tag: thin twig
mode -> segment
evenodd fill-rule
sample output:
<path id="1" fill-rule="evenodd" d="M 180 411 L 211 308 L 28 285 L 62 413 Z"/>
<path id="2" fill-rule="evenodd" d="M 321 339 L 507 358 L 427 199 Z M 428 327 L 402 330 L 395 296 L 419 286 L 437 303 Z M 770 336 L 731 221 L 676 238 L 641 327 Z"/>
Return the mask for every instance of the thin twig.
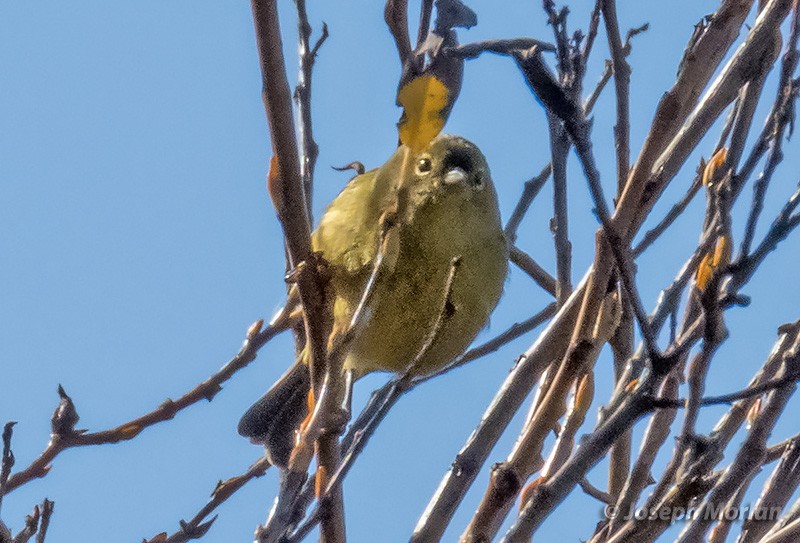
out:
<path id="1" fill-rule="evenodd" d="M 7 486 L 11 470 L 15 462 L 15 458 L 11 448 L 11 442 L 13 431 L 13 427 L 17 422 L 7 422 L 4 426 L 2 434 L 2 459 L 0 465 L 0 513 L 2 509 L 3 498 L 7 491 Z"/>
<path id="2" fill-rule="evenodd" d="M 312 215 L 313 178 L 319 149 L 313 135 L 313 126 L 311 109 L 312 81 L 313 68 L 319 49 L 328 37 L 328 26 L 323 22 L 321 35 L 312 48 L 310 41 L 310 37 L 312 30 L 308 20 L 305 0 L 295 0 L 298 21 L 299 59 L 300 64 L 297 85 L 294 92 L 294 96 L 297 106 L 299 120 L 300 158 L 300 167 L 309 221 L 313 222 Z"/>
<path id="3" fill-rule="evenodd" d="M 395 42 L 401 65 L 405 66 L 412 53 L 408 28 L 407 0 L 387 0 L 384 11 L 384 18 L 386 23 Z"/>
<path id="4" fill-rule="evenodd" d="M 394 379 L 388 383 L 388 394 L 381 397 L 382 401 L 377 405 L 377 409 L 371 416 L 364 425 L 359 425 L 359 430 L 349 434 L 353 436 L 349 441 L 349 446 L 335 475 L 329 480 L 328 487 L 331 491 L 339 487 L 357 458 L 358 458 L 378 426 L 403 394 L 408 391 L 410 384 L 410 379 L 406 376 Z M 297 528 L 294 532 L 282 539 L 280 543 L 296 543 L 304 539 L 320 521 L 321 511 L 317 506 Z"/>
<path id="5" fill-rule="evenodd" d="M 268 188 L 284 234 L 289 262 L 302 303 L 312 387 L 315 392 L 319 392 L 326 374 L 326 349 L 330 322 L 324 294 L 325 284 L 321 270 L 323 263 L 312 251 L 310 238 L 311 230 L 300 166 L 291 96 L 283 52 L 280 26 L 276 0 L 251 0 L 257 46 L 262 77 L 262 95 L 269 128 L 273 154 L 268 175 Z"/>
<path id="6" fill-rule="evenodd" d="M 420 14 L 418 34 L 416 47 L 418 48 L 426 41 L 430 28 L 433 4 L 433 0 L 422 0 L 420 10 Z"/>
<path id="7" fill-rule="evenodd" d="M 553 478 L 536 487 L 516 522 L 502 541 L 509 542 L 526 541 L 554 507 L 560 502 L 579 481 L 582 475 L 600 460 L 604 453 L 621 431 L 638 418 L 650 403 L 641 395 L 649 392 L 658 381 L 660 375 L 667 375 L 681 354 L 687 352 L 692 342 L 700 338 L 701 325 L 697 324 L 686 329 L 683 335 L 686 339 L 681 339 L 664 354 L 664 367 L 648 375 L 645 381 L 639 384 L 633 394 L 623 399 L 612 415 L 604 421 L 598 429 L 588 437 L 584 444 Z M 652 523 L 640 523 L 636 526 L 654 526 L 657 531 L 659 526 Z M 746 274 L 747 279 L 752 275 Z M 688 480 L 693 480 L 687 475 Z"/>
<path id="8" fill-rule="evenodd" d="M 588 114 L 594 107 L 602 91 L 610 80 L 613 73 L 612 65 L 610 60 L 606 60 L 604 69 L 594 90 L 584 102 L 584 111 Z M 602 2 L 604 0 L 598 0 L 598 2 Z"/>
<path id="9" fill-rule="evenodd" d="M 442 369 L 429 376 L 414 379 L 413 387 L 430 379 L 447 373 L 477 359 L 492 353 L 513 340 L 536 328 L 555 315 L 558 308 L 557 303 L 551 303 L 536 314 L 525 320 L 514 324 L 504 331 L 483 343 L 474 347 L 455 359 Z"/>
<path id="10" fill-rule="evenodd" d="M 208 531 L 216 519 L 216 515 L 210 519 L 205 521 L 212 512 L 246 484 L 257 477 L 261 477 L 271 465 L 268 458 L 264 456 L 249 467 L 245 473 L 228 479 L 224 481 L 219 481 L 214 489 L 208 502 L 188 521 L 180 520 L 180 530 L 165 538 L 154 537 L 150 542 L 154 543 L 182 543 L 203 537 Z"/>
<path id="11" fill-rule="evenodd" d="M 45 498 L 42 504 L 39 526 L 36 541 L 38 543 L 44 543 L 52 514 L 54 510 L 54 502 Z"/>
<path id="12" fill-rule="evenodd" d="M 370 419 L 366 427 L 359 433 L 355 434 L 348 450 L 337 469 L 325 483 L 324 489 L 318 496 L 319 506 L 313 511 L 306 520 L 289 539 L 289 541 L 300 541 L 317 522 L 324 522 L 324 511 L 322 505 L 341 489 L 341 483 L 348 473 L 354 462 L 392 406 L 412 382 L 410 371 L 426 356 L 439 334 L 447 313 L 447 308 L 451 301 L 453 284 L 462 260 L 460 256 L 452 259 L 449 273 L 444 287 L 442 300 L 436 320 L 425 340 L 412 361 L 408 364 L 406 372 L 395 380 L 395 385 L 392 392 L 386 399 L 374 417 Z"/>
<path id="13" fill-rule="evenodd" d="M 769 253 L 775 249 L 779 243 L 785 239 L 798 225 L 798 215 L 793 215 L 800 202 L 800 182 L 798 187 L 778 214 L 767 233 L 753 252 L 746 258 L 737 261 L 731 265 L 731 282 L 725 287 L 734 292 L 745 282 L 750 278 Z"/>
<path id="14" fill-rule="evenodd" d="M 629 93 L 631 68 L 628 63 L 620 34 L 615 0 L 602 0 L 602 12 L 611 55 L 616 93 L 616 123 L 614 127 L 614 135 L 617 163 L 618 190 L 621 194 L 627 180 L 630 163 L 630 148 L 629 133 L 630 129 L 629 108 L 630 97 Z"/>
<path id="15" fill-rule="evenodd" d="M 584 65 L 583 72 L 585 72 L 585 67 L 591 54 L 598 30 L 603 0 L 596 0 L 595 5 L 591 13 L 588 28 L 587 35 L 585 40 L 583 49 L 580 55 Z"/>
<path id="16" fill-rule="evenodd" d="M 515 339 L 545 322 L 556 313 L 556 304 L 552 303 L 525 321 L 515 324 L 491 339 L 471 349 L 451 362 L 445 367 L 430 375 L 415 377 L 411 379 L 400 377 L 393 378 L 383 386 L 373 392 L 368 403 L 353 423 L 342 441 L 342 447 L 346 452 L 345 460 L 353 464 L 366 445 L 367 433 L 371 435 L 388 412 L 403 395 L 422 384 L 460 367 L 465 364 L 490 354 Z M 307 482 L 302 494 L 303 503 L 309 503 L 313 492 L 313 485 Z M 301 540 L 299 528 L 292 536 L 293 540 Z M 304 530 L 313 528 L 314 524 L 310 524 L 304 523 Z M 359 446 L 358 452 L 354 450 L 354 444 Z"/>
<path id="17" fill-rule="evenodd" d="M 614 390 L 627 385 L 626 381 L 626 369 L 628 362 L 634 356 L 635 338 L 635 328 L 630 309 L 624 295 L 620 300 L 621 312 L 619 324 L 610 339 L 609 344 L 612 352 L 613 362 Z M 631 466 L 632 432 L 629 430 L 622 434 L 612 447 L 609 454 L 608 483 L 608 492 L 615 502 L 620 495 L 630 474 Z"/>
<path id="18" fill-rule="evenodd" d="M 610 494 L 599 489 L 591 484 L 588 480 L 584 478 L 580 482 L 581 489 L 588 495 L 594 498 L 604 504 L 609 504 L 614 502 L 613 498 Z"/>
<path id="19" fill-rule="evenodd" d="M 340 450 L 327 450 L 327 460 L 337 465 L 328 471 L 318 470 L 319 480 L 311 487 L 306 475 L 312 458 L 311 449 L 325 433 L 327 428 L 343 429 L 347 420 L 329 420 L 335 417 L 340 396 L 336 388 L 340 383 L 343 357 L 360 329 L 376 286 L 378 277 L 382 272 L 389 236 L 397 235 L 397 226 L 386 221 L 384 216 L 381 220 L 381 238 L 370 275 L 367 279 L 358 304 L 352 314 L 346 329 L 336 332 L 326 355 L 327 360 L 325 381 L 316 399 L 313 411 L 309 415 L 297 437 L 288 468 L 282 476 L 277 502 L 270 514 L 265 525 L 257 528 L 257 540 L 261 543 L 272 543 L 282 536 L 296 519 L 300 518 L 310 499 L 311 488 L 326 488 L 330 474 L 337 472 L 340 461 Z M 329 508 L 334 507 L 341 512 L 340 487 L 335 497 L 324 502 L 322 507 Z M 340 537 L 339 527 L 331 527 L 333 537 Z M 329 386 L 334 375 L 338 381 Z"/>
<path id="20" fill-rule="evenodd" d="M 730 405 L 737 401 L 756 397 L 800 380 L 800 371 L 795 370 L 777 378 L 758 383 L 747 388 L 737 391 L 720 395 L 704 397 L 698 401 L 701 406 L 722 405 Z M 654 398 L 652 407 L 660 409 L 673 409 L 686 407 L 688 400 L 683 398 L 674 399 L 664 398 Z"/>
<path id="21" fill-rule="evenodd" d="M 543 438 L 563 412 L 563 397 L 576 378 L 592 364 L 597 348 L 604 340 L 592 336 L 606 297 L 611 271 L 607 260 L 597 255 L 594 270 L 585 293 L 581 293 L 585 306 L 572 335 L 572 345 L 542 403 L 525 429 L 507 463 L 507 469 L 496 469 L 486 494 L 464 537 L 481 538 L 492 538 L 508 510 L 519 488 L 520 478 L 525 479 L 535 466 Z M 516 60 L 532 89 L 549 110 L 563 121 L 582 163 L 596 206 L 596 211 L 605 227 L 608 223 L 608 211 L 599 182 L 599 176 L 595 167 L 588 138 L 588 125 L 574 99 L 553 77 L 536 52 L 514 55 Z M 562 73 L 571 73 L 569 67 L 574 65 L 565 45 L 564 32 L 557 32 L 560 53 L 559 58 Z M 545 2 L 546 9 L 550 6 L 551 24 L 563 30 L 563 15 L 555 14 L 551 2 Z M 573 81 L 570 88 L 580 85 Z M 648 327 L 644 321 L 644 331 Z"/>
<path id="22" fill-rule="evenodd" d="M 778 91 L 778 97 L 775 110 L 784 113 L 778 116 L 765 167 L 754 184 L 754 194 L 751 208 L 747 221 L 744 235 L 740 250 L 740 254 L 743 259 L 748 254 L 755 235 L 755 231 L 762 209 L 768 186 L 776 168 L 783 158 L 782 145 L 784 132 L 789 124 L 793 122 L 793 111 L 791 107 L 796 93 L 793 77 L 800 54 L 797 50 L 798 37 L 800 37 L 800 18 L 795 8 L 791 26 L 791 31 L 781 69 L 781 76 Z M 776 39 L 780 44 L 779 33 Z"/>
<path id="23" fill-rule="evenodd" d="M 800 436 L 796 435 L 782 443 L 778 462 L 765 485 L 754 507 L 755 511 L 783 510 L 791 498 L 800 482 Z M 746 518 L 742 526 L 740 536 L 738 541 L 742 543 L 752 543 L 761 539 L 776 523 L 777 519 L 760 519 Z M 765 457 L 769 459 L 772 446 L 765 452 Z"/>
<path id="24" fill-rule="evenodd" d="M 512 244 L 516 241 L 517 231 L 531 204 L 545 184 L 551 173 L 551 165 L 548 163 L 537 176 L 530 179 L 524 183 L 523 191 L 515 208 L 505 227 L 504 232 L 509 243 Z"/>
<path id="25" fill-rule="evenodd" d="M 551 148 L 551 161 L 553 176 L 553 220 L 551 225 L 555 246 L 557 279 L 556 284 L 556 300 L 561 306 L 565 302 L 572 290 L 571 273 L 572 251 L 572 245 L 569 239 L 568 224 L 567 179 L 567 154 L 569 150 L 568 138 L 561 122 L 555 115 L 548 113 Z"/>
<path id="26" fill-rule="evenodd" d="M 335 360 L 327 356 L 327 346 L 331 321 L 324 291 L 326 286 L 322 271 L 323 261 L 311 251 L 310 226 L 300 167 L 291 97 L 286 72 L 276 0 L 251 0 L 262 78 L 264 104 L 274 153 L 269 174 L 269 191 L 284 233 L 289 261 L 295 275 L 298 292 L 302 303 L 312 388 L 318 400 L 325 408 L 325 412 L 333 414 L 330 397 L 339 395 L 341 378 Z M 336 469 L 338 440 L 333 427 L 326 427 L 317 440 L 317 450 L 320 467 L 319 474 L 331 473 Z M 344 524 L 339 501 L 332 504 L 333 514 L 325 516 L 326 522 L 323 531 L 324 539 L 332 543 L 344 542 Z"/>
<path id="27" fill-rule="evenodd" d="M 476 428 L 458 454 L 420 518 L 411 537 L 412 542 L 440 541 L 459 504 L 474 481 L 497 441 L 546 367 L 554 360 L 560 360 L 566 351 L 569 341 L 569 332 L 577 318 L 586 279 L 553 318 L 534 344 L 517 361 Z"/>
<path id="28" fill-rule="evenodd" d="M 144 429 L 155 424 L 170 420 L 180 411 L 204 399 L 210 402 L 221 389 L 221 384 L 229 379 L 238 371 L 254 360 L 259 349 L 271 339 L 289 328 L 292 318 L 284 308 L 268 327 L 262 330 L 263 321 L 258 321 L 251 326 L 241 350 L 218 371 L 191 390 L 175 400 L 168 399 L 153 411 L 108 430 L 86 433 L 79 431 L 67 431 L 53 434 L 47 447 L 28 467 L 13 474 L 9 479 L 5 492 L 7 493 L 36 478 L 44 477 L 50 470 L 53 459 L 60 453 L 68 448 L 113 443 L 133 439 Z"/>
<path id="29" fill-rule="evenodd" d="M 469 43 L 448 49 L 448 53 L 460 58 L 469 59 L 474 59 L 486 52 L 504 55 L 508 55 L 518 51 L 526 51 L 534 48 L 538 51 L 547 52 L 552 52 L 556 51 L 556 47 L 552 44 L 533 38 L 513 38 L 509 39 L 498 39 Z"/>
<path id="30" fill-rule="evenodd" d="M 710 506 L 727 502 L 744 482 L 749 480 L 760 467 L 765 450 L 766 441 L 783 409 L 796 388 L 796 383 L 790 383 L 774 390 L 770 395 L 735 457 L 720 479 L 710 491 L 706 501 L 698 509 L 698 515 L 687 524 L 680 536 L 681 543 L 698 540 L 710 526 L 709 515 L 703 515 Z M 800 350 L 796 349 L 784 359 L 783 372 L 789 372 L 800 360 Z"/>
<path id="31" fill-rule="evenodd" d="M 735 402 L 731 408 L 719 421 L 710 435 L 702 440 L 704 453 L 691 465 L 690 473 L 684 473 L 678 487 L 681 493 L 669 492 L 674 496 L 671 505 L 677 507 L 686 506 L 697 497 L 698 486 L 689 483 L 697 477 L 705 477 L 716 463 L 722 459 L 722 451 L 733 438 L 746 417 L 752 403 L 752 397 Z M 757 374 L 750 380 L 750 388 L 771 378 L 776 373 L 797 340 L 798 327 L 796 323 L 791 325 L 784 325 L 779 328 L 780 335 L 767 360 Z M 611 541 L 617 542 L 625 540 L 652 541 L 668 527 L 668 523 L 658 522 L 636 523 L 629 520 L 614 536 Z M 668 467 L 657 486 L 645 504 L 644 508 L 660 507 L 667 488 L 674 478 L 677 468 Z M 691 327 L 685 327 L 687 334 Z"/>
<path id="32" fill-rule="evenodd" d="M 41 512 L 39 505 L 35 505 L 31 515 L 26 515 L 24 528 L 17 533 L 13 540 L 13 543 L 27 543 L 38 531 Z"/>
<path id="33" fill-rule="evenodd" d="M 515 246 L 512 246 L 509 253 L 510 261 L 513 263 L 521 270 L 534 280 L 540 287 L 550 294 L 555 297 L 557 290 L 557 280 L 551 275 L 528 254 Z"/>
<path id="34" fill-rule="evenodd" d="M 658 453 L 670 434 L 670 430 L 677 413 L 676 409 L 663 409 L 655 413 L 651 419 L 644 434 L 638 458 L 635 463 L 616 502 L 617 510 L 626 512 L 632 509 L 648 482 L 652 466 Z M 667 378 L 661 388 L 661 398 L 677 398 L 679 384 L 677 379 L 674 375 Z M 621 516 L 616 516 L 609 521 L 607 534 L 615 534 L 621 520 Z"/>
<path id="35" fill-rule="evenodd" d="M 526 182 L 523 192 L 506 226 L 505 230 L 507 237 L 512 243 L 515 241 L 518 228 L 531 203 L 541 189 L 552 171 L 552 165 L 548 163 L 537 176 Z M 589 96 L 583 103 L 584 116 L 588 116 L 592 111 L 599 97 L 606 86 L 612 75 L 611 61 L 606 61 L 604 72 Z M 592 40 L 599 20 L 599 11 L 602 0 L 598 0 L 592 16 L 592 23 L 582 55 L 583 60 L 585 63 L 590 53 Z M 629 31 L 625 46 L 625 55 L 629 54 L 631 49 L 630 38 L 647 29 L 647 24 L 642 27 Z M 548 50 L 540 41 L 536 46 L 540 50 Z M 502 53 L 508 53 L 512 51 L 511 47 Z"/>
<path id="36" fill-rule="evenodd" d="M 638 257 L 658 239 L 674 222 L 685 210 L 694 198 L 702 185 L 700 181 L 700 176 L 696 176 L 689 189 L 684 195 L 667 213 L 658 224 L 644 234 L 640 242 L 631 250 L 633 257 Z"/>
<path id="37" fill-rule="evenodd" d="M 657 343 L 648 323 L 638 291 L 633 280 L 631 258 L 617 229 L 612 223 L 600 180 L 599 172 L 596 168 L 589 136 L 590 124 L 580 109 L 555 80 L 538 55 L 516 56 L 517 61 L 534 93 L 544 102 L 548 109 L 562 120 L 575 148 L 584 170 L 595 207 L 595 212 L 602 226 L 610 250 L 617 264 L 622 284 L 629 298 L 633 312 L 650 353 L 658 353 Z M 598 285 L 602 282 L 598 277 Z"/>

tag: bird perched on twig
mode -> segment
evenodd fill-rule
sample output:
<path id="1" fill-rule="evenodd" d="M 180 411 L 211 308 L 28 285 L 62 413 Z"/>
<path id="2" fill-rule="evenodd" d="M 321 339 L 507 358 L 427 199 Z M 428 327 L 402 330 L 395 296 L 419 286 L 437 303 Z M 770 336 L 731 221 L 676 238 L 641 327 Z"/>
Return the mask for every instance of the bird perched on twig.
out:
<path id="1" fill-rule="evenodd" d="M 440 135 L 418 154 L 402 145 L 383 166 L 354 177 L 327 209 L 312 237 L 312 248 L 327 261 L 330 279 L 326 294 L 333 321 L 333 333 L 346 331 L 363 297 L 364 307 L 343 356 L 343 367 L 357 378 L 373 371 L 388 371 L 400 374 L 426 375 L 442 368 L 465 350 L 484 325 L 499 300 L 507 270 L 508 246 L 502 230 L 496 193 L 485 157 L 474 144 L 458 136 Z M 307 413 L 306 400 L 311 383 L 305 349 L 288 371 L 243 415 L 238 428 L 240 434 L 265 446 L 273 464 L 286 466 L 294 444 L 295 431 Z M 386 210 L 393 210 L 393 243 L 384 243 Z M 405 191 L 405 206 L 397 207 L 399 186 Z M 363 294 L 372 277 L 371 291 L 366 299 Z M 298 304 L 296 294 L 290 293 L 290 303 Z M 380 269 L 373 268 L 380 257 Z"/>

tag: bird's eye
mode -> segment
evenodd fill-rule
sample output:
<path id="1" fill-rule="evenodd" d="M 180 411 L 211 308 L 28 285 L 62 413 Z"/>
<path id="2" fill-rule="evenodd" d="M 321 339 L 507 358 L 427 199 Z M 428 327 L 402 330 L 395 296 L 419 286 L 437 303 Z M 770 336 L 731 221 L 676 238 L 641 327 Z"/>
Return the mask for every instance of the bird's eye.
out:
<path id="1" fill-rule="evenodd" d="M 432 169 L 432 161 L 428 158 L 421 158 L 417 161 L 416 168 L 417 174 L 423 175 L 429 173 Z"/>

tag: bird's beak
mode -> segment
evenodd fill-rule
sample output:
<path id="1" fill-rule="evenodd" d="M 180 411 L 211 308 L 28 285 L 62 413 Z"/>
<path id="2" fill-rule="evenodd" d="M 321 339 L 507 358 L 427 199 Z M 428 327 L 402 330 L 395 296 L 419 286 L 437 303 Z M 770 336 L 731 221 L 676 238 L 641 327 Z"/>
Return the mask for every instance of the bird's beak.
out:
<path id="1" fill-rule="evenodd" d="M 463 184 L 467 179 L 467 173 L 463 169 L 459 167 L 455 167 L 446 172 L 443 179 L 444 184 L 446 185 Z"/>

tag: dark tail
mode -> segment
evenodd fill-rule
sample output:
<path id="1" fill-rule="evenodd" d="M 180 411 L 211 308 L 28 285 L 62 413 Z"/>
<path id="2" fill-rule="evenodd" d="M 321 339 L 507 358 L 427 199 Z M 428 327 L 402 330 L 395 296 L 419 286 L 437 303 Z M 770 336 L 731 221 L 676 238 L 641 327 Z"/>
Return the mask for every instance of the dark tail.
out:
<path id="1" fill-rule="evenodd" d="M 308 368 L 305 364 L 298 362 L 293 365 L 263 396 L 250 407 L 240 420 L 238 427 L 239 434 L 265 446 L 272 463 L 279 467 L 287 467 L 293 447 L 295 431 L 307 414 L 307 398 L 310 387 L 310 378 Z"/>

